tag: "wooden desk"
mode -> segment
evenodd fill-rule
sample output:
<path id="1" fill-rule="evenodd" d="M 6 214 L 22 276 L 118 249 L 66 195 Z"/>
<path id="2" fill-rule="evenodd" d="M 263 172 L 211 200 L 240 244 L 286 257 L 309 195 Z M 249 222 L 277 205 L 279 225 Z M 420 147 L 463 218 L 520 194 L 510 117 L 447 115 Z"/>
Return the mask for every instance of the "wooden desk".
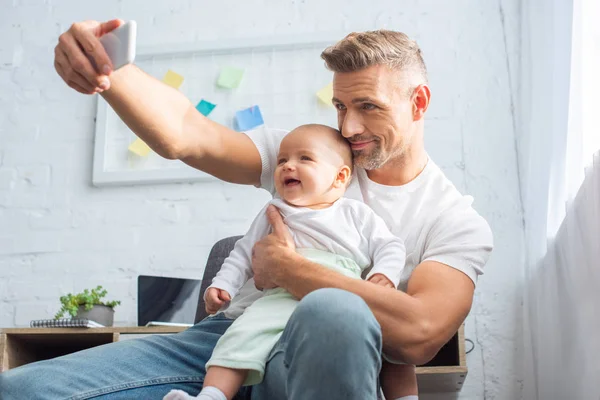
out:
<path id="1" fill-rule="evenodd" d="M 181 327 L 162 327 L 121 327 L 99 328 L 13 328 L 0 330 L 0 372 L 33 362 L 53 358 L 100 345 L 149 334 L 171 334 L 181 332 L 187 328 Z M 464 326 L 458 333 L 445 345 L 434 359 L 426 365 L 417 367 L 417 375 L 420 392 L 455 392 L 461 389 L 467 374 L 464 334 Z"/>

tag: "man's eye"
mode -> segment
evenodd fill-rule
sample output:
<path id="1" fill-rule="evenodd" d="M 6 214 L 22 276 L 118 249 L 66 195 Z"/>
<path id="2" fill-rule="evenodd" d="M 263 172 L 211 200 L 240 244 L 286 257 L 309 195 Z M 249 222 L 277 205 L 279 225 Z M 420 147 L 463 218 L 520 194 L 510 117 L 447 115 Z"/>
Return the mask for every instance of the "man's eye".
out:
<path id="1" fill-rule="evenodd" d="M 343 104 L 337 103 L 333 106 L 337 109 L 341 111 L 345 110 L 345 106 Z"/>
<path id="2" fill-rule="evenodd" d="M 310 157 L 306 156 L 303 156 L 302 155 L 301 160 L 309 161 L 313 161 L 312 160 Z"/>
<path id="3" fill-rule="evenodd" d="M 365 110 L 372 110 L 376 108 L 377 107 L 373 104 L 369 103 L 363 103 L 362 105 L 362 109 Z"/>

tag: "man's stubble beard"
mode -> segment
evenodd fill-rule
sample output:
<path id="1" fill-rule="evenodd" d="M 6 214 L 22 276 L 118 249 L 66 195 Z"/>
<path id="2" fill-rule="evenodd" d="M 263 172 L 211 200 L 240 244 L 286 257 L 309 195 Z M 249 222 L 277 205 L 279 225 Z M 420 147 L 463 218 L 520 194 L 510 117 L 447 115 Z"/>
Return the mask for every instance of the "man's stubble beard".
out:
<path id="1" fill-rule="evenodd" d="M 377 146 L 371 152 L 367 154 L 362 150 L 353 151 L 354 164 L 366 170 L 370 170 L 377 169 L 384 165 L 386 160 L 382 157 L 382 153 L 381 148 L 377 142 Z"/>
<path id="2" fill-rule="evenodd" d="M 403 156 L 406 147 L 404 143 L 393 153 L 386 156 L 383 152 L 381 146 L 381 142 L 377 142 L 375 148 L 370 153 L 366 153 L 362 150 L 352 151 L 354 159 L 353 158 L 354 165 L 362 168 L 368 171 L 378 169 L 387 164 L 388 162 L 397 160 L 401 165 L 402 163 Z"/>

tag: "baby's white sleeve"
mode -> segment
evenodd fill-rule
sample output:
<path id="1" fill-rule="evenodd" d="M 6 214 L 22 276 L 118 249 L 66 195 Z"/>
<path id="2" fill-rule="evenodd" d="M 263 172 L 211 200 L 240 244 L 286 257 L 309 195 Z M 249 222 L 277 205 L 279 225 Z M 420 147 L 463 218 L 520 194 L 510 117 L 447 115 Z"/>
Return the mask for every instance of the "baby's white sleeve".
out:
<path id="1" fill-rule="evenodd" d="M 236 243 L 230 254 L 225 260 L 221 268 L 208 288 L 215 287 L 227 291 L 233 299 L 242 287 L 252 276 L 252 249 L 255 243 L 268 234 L 270 230 L 270 226 L 267 219 L 266 214 L 267 205 L 262 209 L 254 220 L 247 233 L 240 239 Z M 205 290 L 204 296 L 207 295 Z"/>
<path id="2" fill-rule="evenodd" d="M 378 216 L 371 210 L 364 217 L 364 223 L 363 234 L 368 243 L 369 254 L 373 264 L 373 266 L 366 278 L 367 280 L 375 274 L 383 274 L 397 287 L 400 281 L 401 275 L 405 265 L 406 257 L 406 252 L 403 240 L 393 234 L 388 228 L 382 218 Z"/>

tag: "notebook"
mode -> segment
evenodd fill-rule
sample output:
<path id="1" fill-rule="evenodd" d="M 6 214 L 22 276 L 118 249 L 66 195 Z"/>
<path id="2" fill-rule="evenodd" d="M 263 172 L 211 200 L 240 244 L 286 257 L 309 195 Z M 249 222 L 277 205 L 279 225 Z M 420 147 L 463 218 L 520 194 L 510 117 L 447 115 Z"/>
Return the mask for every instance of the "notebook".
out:
<path id="1" fill-rule="evenodd" d="M 97 328 L 105 326 L 93 321 L 88 319 L 82 318 L 65 318 L 61 319 L 48 319 L 32 320 L 29 325 L 33 328 L 43 327 L 52 328 Z"/>
<path id="2" fill-rule="evenodd" d="M 138 326 L 192 326 L 195 318 L 201 286 L 201 280 L 141 275 L 138 278 Z"/>

